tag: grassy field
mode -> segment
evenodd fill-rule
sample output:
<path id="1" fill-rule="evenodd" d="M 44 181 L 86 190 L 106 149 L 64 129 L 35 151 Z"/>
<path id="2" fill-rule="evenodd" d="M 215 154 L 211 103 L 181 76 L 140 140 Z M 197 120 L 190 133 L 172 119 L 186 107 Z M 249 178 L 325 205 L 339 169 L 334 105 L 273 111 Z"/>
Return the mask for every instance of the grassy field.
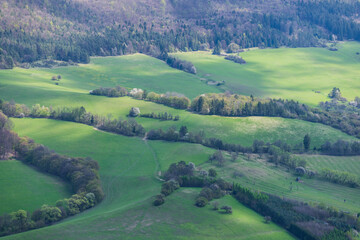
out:
<path id="1" fill-rule="evenodd" d="M 339 139 L 352 140 L 356 139 L 334 129 L 323 125 L 288 119 L 261 117 L 238 118 L 227 118 L 216 116 L 202 116 L 181 110 L 177 110 L 158 104 L 133 99 L 128 97 L 118 98 L 110 98 L 90 95 L 89 90 L 102 86 L 114 86 L 118 84 L 129 87 L 141 87 L 160 92 L 175 91 L 184 93 L 191 98 L 204 92 L 214 92 L 219 91 L 214 87 L 208 86 L 200 81 L 196 76 L 170 68 L 164 63 L 156 59 L 139 54 L 127 56 L 102 58 L 93 58 L 90 64 L 77 67 L 66 67 L 51 69 L 24 69 L 16 68 L 12 70 L 0 70 L 0 99 L 11 100 L 31 106 L 37 103 L 48 106 L 84 106 L 88 111 L 104 116 L 121 117 L 125 119 L 131 107 L 139 107 L 142 113 L 161 112 L 168 112 L 174 115 L 180 115 L 180 122 L 166 122 L 150 119 L 137 119 L 147 130 L 161 128 L 166 129 L 173 125 L 177 128 L 183 125 L 187 126 L 190 131 L 196 131 L 203 130 L 207 137 L 216 137 L 228 142 L 237 143 L 248 146 L 252 144 L 255 139 L 261 139 L 270 142 L 281 139 L 291 144 L 300 144 L 305 134 L 310 133 L 312 140 L 312 147 L 318 147 L 326 141 Z M 56 86 L 50 77 L 58 74 L 62 76 L 60 86 Z M 146 83 L 154 88 L 146 87 Z M 289 51 L 293 49 L 284 49 Z M 216 56 L 211 57 L 222 58 Z"/>
<path id="2" fill-rule="evenodd" d="M 247 95 L 253 94 L 254 96 L 294 99 L 307 104 L 316 105 L 321 101 L 328 100 L 327 95 L 333 87 L 339 87 L 344 97 L 352 100 L 359 95 L 358 90 L 360 87 L 360 68 L 358 67 L 360 62 L 360 56 L 355 54 L 360 51 L 360 43 L 356 42 L 348 42 L 337 45 L 339 50 L 336 52 L 321 48 L 296 48 L 292 49 L 286 48 L 274 49 L 254 50 L 239 54 L 247 61 L 247 65 L 240 65 L 224 59 L 224 57 L 214 56 L 207 52 L 199 52 L 177 53 L 174 55 L 186 60 L 191 61 L 196 67 L 198 71 L 198 76 L 205 80 L 225 81 L 227 83 L 219 88 L 224 91 L 228 90 L 232 92 Z M 315 91 L 321 91 L 317 94 Z"/>
<path id="3" fill-rule="evenodd" d="M 248 158 L 241 156 L 235 163 L 227 159 L 225 166 L 220 168 L 215 165 L 210 163 L 206 163 L 200 166 L 205 169 L 214 168 L 217 170 L 219 175 L 230 182 L 236 182 L 253 189 L 257 189 L 268 193 L 308 202 L 323 203 L 340 209 L 357 213 L 360 209 L 360 188 L 352 188 L 315 179 L 302 178 L 302 182 L 296 182 L 296 177 L 285 169 L 281 167 L 277 167 L 273 164 L 254 156 L 249 161 Z M 236 171 L 241 174 L 241 177 L 234 177 L 234 172 Z"/>
<path id="4" fill-rule="evenodd" d="M 345 156 L 338 157 L 338 156 L 316 155 L 301 155 L 299 156 L 307 160 L 309 168 L 319 171 L 324 168 L 328 168 L 334 170 L 349 172 L 358 175 L 360 172 L 360 156 Z"/>
<path id="5" fill-rule="evenodd" d="M 49 204 L 54 205 L 57 200 L 70 197 L 72 192 L 71 187 L 60 179 L 42 173 L 16 160 L 8 160 L 4 161 L 0 161 L 0 197 L 1 201 L 0 208 L 0 216 L 4 213 L 8 213 L 22 209 L 28 211 L 32 211 L 40 207 L 44 204 Z"/>
<path id="6" fill-rule="evenodd" d="M 65 95 L 69 97 L 79 94 L 87 94 L 89 91 L 99 87 L 112 87 L 119 85 L 130 88 L 140 88 L 160 93 L 171 92 L 178 92 L 184 94 L 190 98 L 193 98 L 205 92 L 217 92 L 220 90 L 202 83 L 198 77 L 170 67 L 160 60 L 141 54 L 136 54 L 119 57 L 92 58 L 90 64 L 82 65 L 78 67 L 63 67 L 51 69 L 42 68 L 28 69 L 17 68 L 10 70 L 0 70 L 0 95 L 7 99 L 13 99 L 19 102 L 34 104 L 37 102 L 29 102 L 30 97 L 37 96 L 38 101 L 53 100 L 48 103 L 56 102 L 56 99 L 61 98 Z M 61 75 L 62 78 L 58 86 L 50 79 L 53 76 Z M 68 102 L 75 100 L 70 98 Z"/>
<path id="7" fill-rule="evenodd" d="M 57 152 L 74 156 L 90 156 L 100 163 L 100 174 L 106 196 L 105 200 L 96 207 L 56 225 L 41 229 L 9 237 L 4 239 L 91 239 L 110 239 L 117 237 L 124 239 L 168 239 L 175 236 L 179 239 L 218 239 L 221 234 L 226 234 L 226 239 L 238 239 L 239 235 L 246 239 L 256 239 L 256 235 L 251 235 L 247 238 L 249 231 L 245 231 L 250 223 L 259 227 L 253 229 L 260 239 L 293 239 L 288 234 L 275 225 L 264 225 L 261 217 L 231 199 L 223 199 L 235 208 L 234 216 L 227 216 L 205 209 L 197 209 L 193 204 L 195 193 L 187 194 L 186 189 L 170 197 L 168 202 L 160 208 L 151 207 L 152 197 L 159 193 L 161 183 L 157 180 L 156 176 L 160 170 L 165 170 L 171 163 L 183 160 L 187 162 L 193 162 L 198 165 L 204 163 L 213 150 L 197 145 L 181 143 L 169 143 L 157 141 L 144 141 L 139 138 L 133 138 L 97 131 L 88 126 L 73 123 L 42 119 L 15 119 L 15 130 L 22 136 L 29 136 L 37 142 L 45 144 Z M 245 229 L 241 236 L 241 229 Z M 183 157 L 178 153 L 184 153 Z M 214 234 L 213 238 L 208 234 Z M 160 234 L 165 238 L 159 238 Z"/>

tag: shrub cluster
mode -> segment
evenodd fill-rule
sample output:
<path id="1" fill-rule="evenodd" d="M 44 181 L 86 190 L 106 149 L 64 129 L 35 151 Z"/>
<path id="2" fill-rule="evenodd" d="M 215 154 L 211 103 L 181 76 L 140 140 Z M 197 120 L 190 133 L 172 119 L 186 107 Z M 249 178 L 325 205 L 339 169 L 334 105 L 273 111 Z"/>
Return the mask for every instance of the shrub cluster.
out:
<path id="1" fill-rule="evenodd" d="M 228 191 L 232 189 L 232 185 L 228 183 L 221 179 L 209 179 L 205 184 L 205 185 L 198 196 L 197 197 L 195 202 L 195 206 L 202 207 L 206 206 L 208 202 L 214 199 L 218 199 L 222 197 L 226 194 L 226 191 Z"/>
<path id="2" fill-rule="evenodd" d="M 188 109 L 191 103 L 190 99 L 181 94 L 172 92 L 169 92 L 165 94 L 158 94 L 154 92 L 147 93 L 146 100 L 168 106 L 179 109 Z"/>
<path id="3" fill-rule="evenodd" d="M 121 97 L 126 96 L 129 94 L 127 90 L 123 87 L 119 86 L 117 86 L 113 88 L 100 88 L 90 91 L 90 92 L 91 95 L 95 95 L 111 97 Z"/>
<path id="4" fill-rule="evenodd" d="M 172 121 L 170 120 L 176 121 L 180 120 L 180 116 L 178 115 L 174 116 L 171 114 L 166 112 L 162 113 L 157 113 L 152 112 L 152 113 L 145 114 L 141 114 L 140 117 L 148 118 L 159 119 L 163 121 Z"/>
<path id="5" fill-rule="evenodd" d="M 246 64 L 246 62 L 241 56 L 233 55 L 229 55 L 224 58 L 227 60 L 232 61 L 236 63 L 242 64 Z"/>
<path id="6" fill-rule="evenodd" d="M 360 178 L 356 175 L 346 172 L 339 171 L 335 170 L 327 169 L 322 169 L 320 172 L 320 177 L 331 182 L 335 183 L 349 186 L 354 188 L 360 186 Z"/>
<path id="7" fill-rule="evenodd" d="M 196 68 L 191 62 L 184 60 L 182 60 L 172 56 L 170 56 L 165 52 L 156 57 L 164 61 L 171 67 L 187 72 L 192 74 L 196 74 L 197 72 Z"/>

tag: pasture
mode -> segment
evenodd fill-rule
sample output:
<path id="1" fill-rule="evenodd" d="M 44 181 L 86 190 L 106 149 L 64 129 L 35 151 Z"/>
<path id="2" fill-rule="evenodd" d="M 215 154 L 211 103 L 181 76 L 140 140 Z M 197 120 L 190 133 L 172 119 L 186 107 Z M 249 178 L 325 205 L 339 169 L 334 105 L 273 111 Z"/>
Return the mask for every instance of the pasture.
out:
<path id="1" fill-rule="evenodd" d="M 222 234 L 226 234 L 226 239 L 237 239 L 240 235 L 247 239 L 293 239 L 284 230 L 272 224 L 268 225 L 264 224 L 262 217 L 238 203 L 234 199 L 228 198 L 222 200 L 234 207 L 234 215 L 230 216 L 217 213 L 209 209 L 197 209 L 194 205 L 195 191 L 184 189 L 172 195 L 164 205 L 158 208 L 151 206 L 153 196 L 159 193 L 161 182 L 156 178 L 158 171 L 166 169 L 169 164 L 181 160 L 198 164 L 204 163 L 213 150 L 197 145 L 182 143 L 169 143 L 157 141 L 146 142 L 139 138 L 133 138 L 97 131 L 88 126 L 74 123 L 43 119 L 14 119 L 15 129 L 22 137 L 26 135 L 60 153 L 76 156 L 90 156 L 99 162 L 102 182 L 106 197 L 99 205 L 92 209 L 52 226 L 3 238 L 7 239 L 96 239 L 101 236 L 112 238 L 116 236 L 125 239 L 149 239 L 158 238 L 160 232 L 163 240 L 175 235 L 177 239 L 189 239 L 189 235 L 193 239 L 209 239 L 212 232 L 216 238 Z M 178 154 L 187 152 L 183 158 Z M 249 229 L 249 224 L 255 227 Z M 246 236 L 251 231 L 253 235 Z"/>
<path id="2" fill-rule="evenodd" d="M 305 159 L 306 159 L 308 163 L 308 167 L 316 171 L 319 171 L 324 168 L 352 173 L 358 175 L 360 172 L 360 157 L 358 156 L 338 156 L 316 155 L 308 155 L 300 156 L 302 155 L 299 156 Z"/>
<path id="3" fill-rule="evenodd" d="M 218 87 L 223 91 L 227 90 L 239 94 L 288 99 L 292 99 L 315 106 L 320 102 L 330 100 L 327 96 L 333 87 L 339 87 L 344 97 L 352 100 L 359 95 L 358 90 L 360 87 L 360 56 L 355 53 L 360 51 L 360 43 L 356 42 L 347 42 L 337 44 L 339 51 L 330 51 L 324 48 L 289 48 L 267 49 L 257 49 L 244 52 L 239 54 L 247 61 L 247 64 L 242 65 L 226 60 L 222 57 L 213 55 L 209 52 L 192 52 L 176 53 L 172 55 L 190 61 L 195 65 L 198 71 L 197 75 L 204 80 L 225 81 L 225 85 Z"/>
<path id="4" fill-rule="evenodd" d="M 17 160 L 0 160 L 0 190 L 1 188 L 0 197 L 1 201 L 0 208 L 0 215 L 21 209 L 31 212 L 39 208 L 44 204 L 55 205 L 56 201 L 62 199 L 70 197 L 72 194 L 71 186 L 60 179 L 53 176 L 42 173 L 29 166 L 28 166 Z"/>
<path id="5" fill-rule="evenodd" d="M 176 91 L 184 94 L 191 98 L 206 92 L 215 92 L 222 91 L 213 86 L 208 86 L 196 76 L 171 68 L 159 60 L 139 54 L 119 57 L 92 58 L 91 63 L 77 67 L 65 67 L 50 69 L 24 69 L 16 68 L 12 70 L 0 70 L 0 98 L 10 101 L 14 100 L 18 103 L 25 104 L 30 107 L 38 103 L 42 105 L 55 107 L 70 106 L 76 107 L 84 106 L 87 111 L 105 116 L 126 118 L 131 107 L 139 107 L 142 113 L 165 112 L 180 116 L 180 122 L 167 122 L 151 119 L 138 118 L 137 121 L 143 125 L 146 130 L 161 128 L 165 130 L 172 126 L 179 128 L 183 125 L 187 126 L 190 131 L 204 131 L 207 137 L 215 137 L 227 142 L 241 144 L 245 146 L 250 146 L 256 138 L 267 142 L 271 142 L 281 139 L 293 145 L 301 144 L 303 136 L 309 133 L 312 139 L 312 147 L 318 147 L 326 141 L 336 141 L 337 139 L 354 140 L 355 138 L 327 126 L 296 120 L 277 118 L 258 117 L 238 118 L 196 115 L 186 111 L 173 109 L 159 104 L 133 99 L 128 97 L 116 98 L 110 98 L 90 95 L 88 91 L 103 86 L 114 86 L 118 84 L 128 87 L 138 87 L 159 92 Z M 219 57 L 200 52 L 196 53 L 185 53 L 191 55 L 195 62 L 199 59 L 196 55 L 219 59 L 221 64 L 234 64 Z M 62 75 L 58 87 L 50 78 L 55 75 Z M 293 49 L 278 49 L 278 54 L 295 51 Z M 354 45 L 353 43 L 345 43 L 343 48 Z M 246 65 L 234 65 L 238 67 L 249 67 Z M 275 51 L 270 49 L 260 51 Z M 258 51 L 250 51 L 251 54 Z"/>

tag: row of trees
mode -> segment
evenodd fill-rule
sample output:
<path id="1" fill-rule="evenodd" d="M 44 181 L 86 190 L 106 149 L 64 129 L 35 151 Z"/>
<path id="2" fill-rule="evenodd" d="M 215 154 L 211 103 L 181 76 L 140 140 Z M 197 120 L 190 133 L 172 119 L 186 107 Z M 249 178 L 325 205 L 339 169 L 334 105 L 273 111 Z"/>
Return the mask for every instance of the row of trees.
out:
<path id="1" fill-rule="evenodd" d="M 188 109 L 191 103 L 190 99 L 181 94 L 173 92 L 169 92 L 165 94 L 158 94 L 154 92 L 149 92 L 151 93 L 148 93 L 145 99 L 146 100 L 157 103 L 163 104 L 167 106 L 179 109 Z"/>
<path id="2" fill-rule="evenodd" d="M 272 99 L 263 99 L 238 95 L 224 94 L 205 94 L 194 99 L 191 104 L 191 110 L 200 114 L 228 116 L 265 116 L 276 117 L 293 118 L 313 122 L 321 123 L 333 127 L 353 136 L 360 137 L 360 120 L 357 114 L 349 114 L 344 117 L 342 113 L 333 111 L 326 111 L 316 108 L 311 108 L 305 104 L 301 104 L 292 100 Z"/>
<path id="3" fill-rule="evenodd" d="M 159 113 L 157 114 L 153 112 L 152 113 L 146 114 L 140 114 L 140 117 L 148 118 L 159 119 L 165 121 L 172 121 L 170 120 L 176 121 L 180 120 L 180 116 L 178 115 L 173 116 L 171 113 L 163 112 L 165 113 Z"/>
<path id="4" fill-rule="evenodd" d="M 17 104 L 13 102 L 0 102 L 0 109 L 7 115 L 11 117 L 24 117 L 45 118 L 49 118 L 59 120 L 76 122 L 85 124 L 96 127 L 99 129 L 120 134 L 127 136 L 145 136 L 145 129 L 133 119 L 127 120 L 117 119 L 113 119 L 109 117 L 104 117 L 87 112 L 84 107 L 73 107 L 75 108 L 66 107 L 58 108 L 54 109 L 51 107 L 40 106 L 39 104 L 34 105 L 31 109 L 24 105 Z"/>
<path id="5" fill-rule="evenodd" d="M 356 217 L 337 210 L 333 208 L 327 207 L 320 205 L 312 205 L 297 201 L 283 198 L 253 190 L 243 187 L 238 184 L 234 184 L 233 189 L 233 195 L 238 201 L 256 211 L 264 216 L 269 216 L 273 221 L 286 229 L 293 234 L 301 239 L 309 239 L 313 240 L 322 239 L 348 239 L 347 236 L 351 235 L 352 229 L 360 229 L 360 220 Z M 333 238 L 334 235 L 338 238 Z"/>
<path id="6" fill-rule="evenodd" d="M 332 155 L 343 156 L 360 155 L 360 143 L 359 141 L 355 141 L 351 142 L 342 140 L 336 140 L 338 141 L 332 143 L 328 141 L 322 145 L 320 150 L 323 154 Z"/>
<path id="7" fill-rule="evenodd" d="M 241 56 L 233 55 L 229 55 L 224 58 L 227 60 L 232 61 L 236 63 L 242 64 L 246 64 L 246 62 Z"/>
<path id="8" fill-rule="evenodd" d="M 99 128 L 99 129 L 116 133 L 128 136 L 144 136 L 146 132 L 142 125 L 138 124 L 134 119 L 125 120 L 119 119 L 114 119 L 107 117 L 103 117 L 87 112 L 84 107 L 68 108 L 67 107 L 54 109 L 38 105 L 34 105 L 31 110 L 24 105 L 17 104 L 13 102 L 6 102 L 0 101 L 0 109 L 6 114 L 11 117 L 42 117 L 68 121 L 78 122 Z M 253 153 L 270 153 L 272 160 L 276 163 L 284 164 L 291 167 L 294 166 L 298 167 L 302 165 L 301 161 L 295 158 L 288 157 L 286 152 L 297 151 L 302 149 L 295 149 L 282 141 L 277 141 L 271 144 L 255 140 L 252 147 L 246 147 L 239 144 L 225 143 L 220 139 L 214 138 L 205 138 L 205 134 L 203 131 L 195 132 L 188 132 L 187 126 L 182 126 L 178 131 L 172 127 L 165 131 L 161 129 L 151 130 L 147 133 L 147 138 L 151 140 L 182 141 L 201 144 L 208 147 L 231 152 Z M 327 142 L 321 146 L 320 151 L 325 154 L 336 155 L 360 155 L 360 142 L 356 141 L 352 142 L 348 142 L 341 140 L 334 143 Z M 296 104 L 291 109 L 291 104 L 284 108 L 297 113 L 300 118 L 307 115 L 303 111 L 300 115 L 301 110 L 305 110 L 308 108 L 304 105 Z M 305 135 L 303 143 L 303 149 L 307 152 L 310 148 L 311 139 L 309 135 Z M 191 105 L 196 109 L 198 103 Z M 281 153 L 276 147 L 280 148 L 282 151 Z"/>
<path id="9" fill-rule="evenodd" d="M 191 62 L 184 60 L 171 56 L 170 56 L 165 52 L 163 52 L 163 53 L 157 56 L 154 56 L 164 61 L 171 67 L 187 72 L 192 74 L 196 74 L 197 72 L 196 68 Z"/>
<path id="10" fill-rule="evenodd" d="M 90 94 L 93 95 L 97 95 L 111 97 L 121 97 L 126 96 L 129 94 L 126 88 L 119 86 L 117 86 L 113 88 L 100 88 L 90 91 Z"/>
<path id="11" fill-rule="evenodd" d="M 111 97 L 115 97 L 130 96 L 136 99 L 145 100 L 165 105 L 171 107 L 179 109 L 188 109 L 191 103 L 190 99 L 181 94 L 174 92 L 168 92 L 164 94 L 158 94 L 154 92 L 148 92 L 145 90 L 134 88 L 129 92 L 124 88 L 120 86 L 116 86 L 115 88 L 102 88 L 96 89 L 91 91 L 90 94 L 95 95 L 99 95 Z"/>

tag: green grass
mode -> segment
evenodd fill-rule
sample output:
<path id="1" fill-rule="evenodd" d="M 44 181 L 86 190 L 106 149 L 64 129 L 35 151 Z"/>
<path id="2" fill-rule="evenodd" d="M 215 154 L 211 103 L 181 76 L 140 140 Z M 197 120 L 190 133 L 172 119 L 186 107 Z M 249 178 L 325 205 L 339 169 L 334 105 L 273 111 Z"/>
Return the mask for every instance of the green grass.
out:
<path id="1" fill-rule="evenodd" d="M 1 201 L 0 208 L 0 215 L 21 209 L 32 212 L 34 210 L 41 207 L 44 204 L 49 204 L 54 205 L 56 201 L 62 199 L 70 197 L 72 192 L 71 187 L 60 179 L 54 177 L 37 171 L 33 168 L 28 166 L 17 160 L 2 160 L 0 163 L 0 190 L 1 188 L 0 197 Z"/>
<path id="2" fill-rule="evenodd" d="M 308 163 L 308 167 L 316 171 L 319 171 L 324 168 L 328 168 L 334 170 L 342 171 L 352 173 L 358 175 L 360 172 L 360 156 L 338 156 L 316 155 L 301 155 L 299 156 L 305 159 L 306 159 Z"/>
<path id="3" fill-rule="evenodd" d="M 317 105 L 320 101 L 324 101 L 328 100 L 327 95 L 333 87 L 339 87 L 344 97 L 350 100 L 359 95 L 358 90 L 360 87 L 360 68 L 358 67 L 360 62 L 360 56 L 355 54 L 360 50 L 360 42 L 346 42 L 338 45 L 339 51 L 334 52 L 321 48 L 296 48 L 292 49 L 286 48 L 257 50 L 253 50 L 239 54 L 247 61 L 247 65 L 240 65 L 224 59 L 224 57 L 214 56 L 207 52 L 199 52 L 177 53 L 174 55 L 186 60 L 191 61 L 196 67 L 198 71 L 197 75 L 204 79 L 219 81 L 226 81 L 225 85 L 221 86 L 221 91 L 229 90 L 235 93 L 247 95 L 252 94 L 256 96 L 281 98 L 297 100 L 301 102 L 313 105 Z M 319 90 L 322 93 L 314 93 Z"/>
<path id="4" fill-rule="evenodd" d="M 65 67 L 50 69 L 43 68 L 27 69 L 16 68 L 11 70 L 0 70 L 0 95 L 7 99 L 13 99 L 19 102 L 33 104 L 38 102 L 31 102 L 31 98 L 35 95 L 37 101 L 43 103 L 50 100 L 49 104 L 55 103 L 59 98 L 70 97 L 67 101 L 72 102 L 71 97 L 77 96 L 77 94 L 88 94 L 90 90 L 100 87 L 112 87 L 119 85 L 130 88 L 140 88 L 160 93 L 171 92 L 179 92 L 191 98 L 206 92 L 217 92 L 220 90 L 202 83 L 198 77 L 170 67 L 160 60 L 141 54 L 135 54 L 121 57 L 92 58 L 90 64 L 82 65 L 78 67 Z M 62 78 L 58 86 L 50 79 L 55 75 L 61 75 Z"/>
<path id="5" fill-rule="evenodd" d="M 275 225 L 265 225 L 260 216 L 231 199 L 225 198 L 225 202 L 232 205 L 235 210 L 234 215 L 230 216 L 222 215 L 206 209 L 199 209 L 193 206 L 195 195 L 182 191 L 171 196 L 165 205 L 159 208 L 151 207 L 152 197 L 159 193 L 161 183 L 156 177 L 159 171 L 164 170 L 172 163 L 182 160 L 200 165 L 206 161 L 213 150 L 197 145 L 182 143 L 171 143 L 156 141 L 144 141 L 139 138 L 133 138 L 97 131 L 88 126 L 74 123 L 43 119 L 14 119 L 15 129 L 21 136 L 28 136 L 60 153 L 76 156 L 90 156 L 99 162 L 101 178 L 106 197 L 102 203 L 90 210 L 52 226 L 12 236 L 4 239 L 110 239 L 114 238 L 129 239 L 220 239 L 223 233 L 223 239 L 238 239 L 239 235 L 246 239 L 291 239 L 292 237 Z M 251 231 L 249 225 L 257 226 Z M 212 238 L 210 234 L 215 234 Z M 249 232 L 253 234 L 248 236 Z"/>
<path id="6" fill-rule="evenodd" d="M 16 68 L 12 70 L 0 70 L 0 99 L 11 100 L 31 106 L 37 103 L 48 106 L 83 106 L 89 111 L 100 115 L 126 118 L 129 111 L 133 106 L 139 107 L 142 113 L 161 112 L 169 112 L 175 115 L 180 115 L 181 120 L 177 122 L 166 122 L 150 119 L 137 119 L 147 130 L 161 128 L 166 129 L 173 125 L 178 128 L 182 125 L 186 125 L 190 131 L 196 131 L 203 130 L 208 137 L 217 137 L 226 142 L 237 143 L 248 146 L 252 144 L 255 139 L 261 139 L 267 142 L 271 142 L 281 139 L 291 144 L 300 144 L 305 134 L 310 133 L 312 140 L 312 147 L 318 147 L 326 141 L 337 139 L 353 140 L 356 139 L 324 125 L 295 120 L 276 118 L 259 117 L 239 118 L 228 118 L 216 116 L 202 116 L 181 110 L 177 110 L 158 104 L 133 99 L 128 97 L 118 98 L 110 98 L 90 95 L 89 90 L 102 86 L 114 86 L 118 84 L 130 87 L 144 87 L 144 84 L 149 84 L 153 89 L 145 87 L 149 90 L 154 90 L 158 92 L 175 91 L 181 92 L 193 97 L 204 92 L 214 92 L 219 91 L 214 87 L 208 86 L 192 75 L 171 68 L 159 60 L 139 54 L 127 56 L 100 58 L 93 58 L 90 64 L 77 67 L 67 67 L 51 69 L 24 69 Z M 56 86 L 51 80 L 51 76 L 62 74 L 60 86 Z M 284 49 L 290 51 L 293 49 Z"/>
<path id="7" fill-rule="evenodd" d="M 359 212 L 360 208 L 359 204 L 360 200 L 360 188 L 352 188 L 315 179 L 301 178 L 303 182 L 296 182 L 296 176 L 289 172 L 285 168 L 273 166 L 275 165 L 259 158 L 254 155 L 250 160 L 241 156 L 235 163 L 228 160 L 223 168 L 210 163 L 206 163 L 200 166 L 205 169 L 215 168 L 220 176 L 230 182 L 236 182 L 244 186 L 280 196 L 282 196 L 307 202 L 324 203 L 342 210 L 350 211 L 354 213 Z M 233 174 L 235 170 L 242 174 L 242 176 L 234 178 Z M 343 202 L 345 198 L 347 202 Z M 292 190 L 289 189 L 292 185 Z"/>

